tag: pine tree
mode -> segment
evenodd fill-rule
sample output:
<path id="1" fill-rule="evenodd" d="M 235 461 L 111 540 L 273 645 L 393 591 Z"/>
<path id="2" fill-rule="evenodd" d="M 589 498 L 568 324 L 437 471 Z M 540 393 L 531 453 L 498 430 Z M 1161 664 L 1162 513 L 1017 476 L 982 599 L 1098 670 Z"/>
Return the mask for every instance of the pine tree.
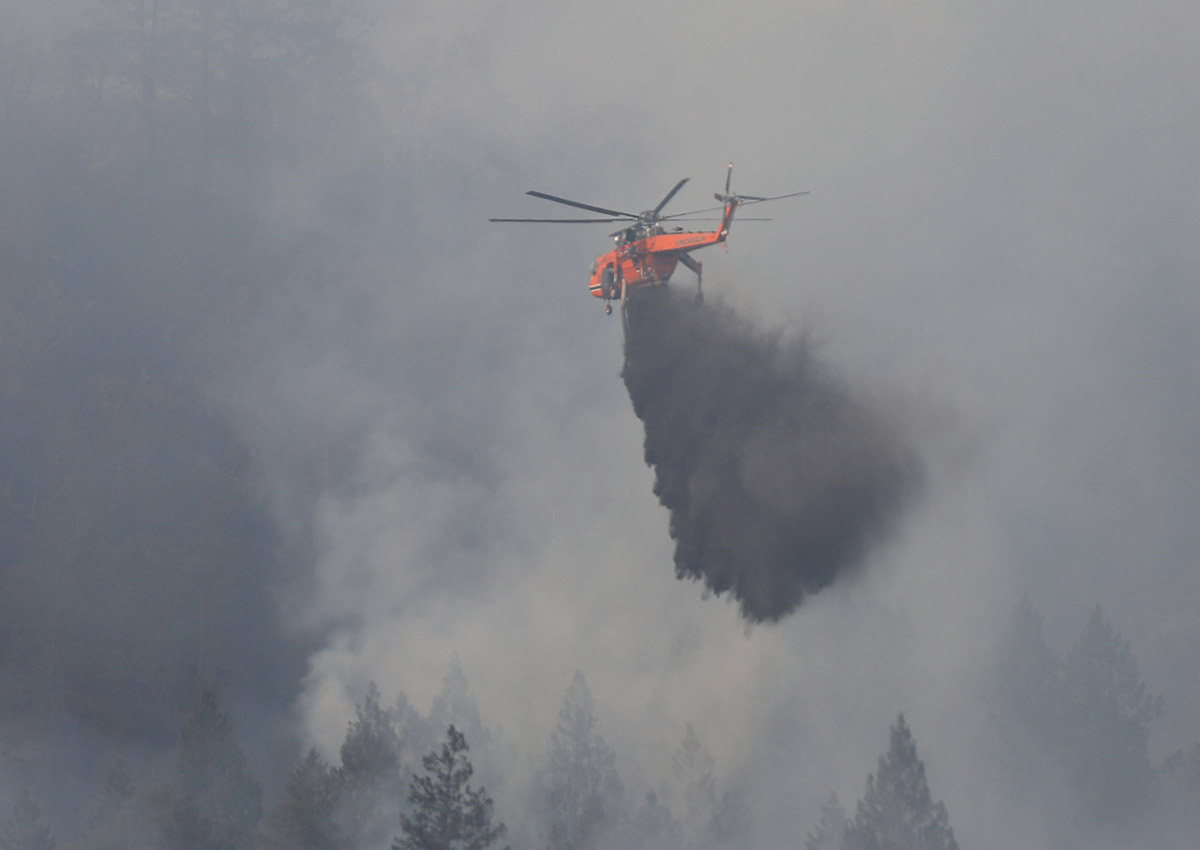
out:
<path id="1" fill-rule="evenodd" d="M 1040 747 L 1056 744 L 1062 734 L 1064 706 L 1064 688 L 1062 664 L 1043 636 L 1043 617 L 1026 594 L 1015 607 L 1007 629 L 1000 641 L 993 664 L 993 698 L 1001 717 L 1012 720 Z"/>
<path id="2" fill-rule="evenodd" d="M 629 820 L 627 838 L 620 844 L 630 850 L 683 850 L 683 838 L 681 826 L 668 809 L 660 803 L 654 791 L 648 791 L 642 804 Z"/>
<path id="3" fill-rule="evenodd" d="M 690 723 L 686 726 L 683 738 L 671 757 L 671 776 L 666 795 L 678 812 L 685 847 L 693 849 L 733 846 L 741 842 L 747 830 L 748 814 L 745 803 L 738 791 L 731 789 L 718 797 L 715 776 L 715 760 Z"/>
<path id="4" fill-rule="evenodd" d="M 1150 694 L 1141 678 L 1129 642 L 1122 637 L 1096 606 L 1080 638 L 1068 655 L 1065 667 L 1068 771 L 1083 797 L 1086 816 L 1111 821 L 1143 811 L 1151 796 L 1155 777 L 1148 755 L 1149 726 L 1162 712 L 1162 697 Z"/>
<path id="5" fill-rule="evenodd" d="M 393 727 L 397 736 L 399 747 L 399 763 L 403 774 L 405 765 L 410 765 L 414 768 L 419 764 L 425 753 L 439 744 L 440 735 L 431 718 L 424 717 L 412 704 L 404 693 L 400 692 L 389 711 Z"/>
<path id="6" fill-rule="evenodd" d="M 822 806 L 820 819 L 815 830 L 806 836 L 805 845 L 805 850 L 841 850 L 845 833 L 848 823 L 844 807 L 840 806 L 836 793 L 831 796 L 828 803 Z"/>
<path id="7" fill-rule="evenodd" d="M 498 768 L 498 760 L 493 757 L 493 741 L 491 733 L 484 725 L 480 711 L 456 652 L 452 657 L 442 683 L 442 689 L 432 702 L 426 727 L 435 734 L 433 738 L 423 744 L 422 750 L 437 743 L 436 734 L 453 724 L 471 743 L 478 780 L 492 788 L 498 788 L 504 778 Z"/>
<path id="8" fill-rule="evenodd" d="M 347 847 L 376 846 L 384 844 L 394 825 L 396 814 L 395 803 L 402 793 L 403 784 L 400 760 L 401 743 L 390 712 L 382 706 L 378 687 L 370 682 L 362 705 L 356 706 L 356 719 L 348 724 L 347 733 L 340 750 L 341 766 L 338 772 L 339 784 L 337 821 L 339 841 Z"/>
<path id="9" fill-rule="evenodd" d="M 180 742 L 176 755 L 174 775 L 169 791 L 171 798 L 166 832 L 175 844 L 195 849 L 232 850 L 248 846 L 254 829 L 261 816 L 261 790 L 248 771 L 244 754 L 234 741 L 228 717 L 217 709 L 216 697 L 206 688 L 192 714 L 180 729 Z"/>
<path id="10" fill-rule="evenodd" d="M 332 850 L 338 846 L 335 816 L 338 802 L 338 773 L 323 760 L 313 748 L 290 773 L 281 800 L 267 812 L 263 819 L 258 846 L 259 850 Z"/>
<path id="11" fill-rule="evenodd" d="M 926 780 L 924 763 L 918 758 L 915 742 L 902 714 L 891 730 L 889 751 L 879 759 L 877 774 L 868 776 L 865 794 L 858 804 L 854 818 L 846 827 L 845 842 L 847 850 L 957 850 L 957 844 L 948 821 L 948 812 L 941 802 L 933 802 Z"/>
<path id="12" fill-rule="evenodd" d="M 548 850 L 591 850 L 605 833 L 618 824 L 621 812 L 622 789 L 615 766 L 615 755 L 595 729 L 594 702 L 582 674 L 577 671 L 568 689 L 559 713 L 557 729 L 552 735 L 549 757 L 542 793 L 546 821 Z"/>
<path id="13" fill-rule="evenodd" d="M 425 776 L 414 776 L 407 799 L 413 806 L 412 815 L 401 815 L 402 837 L 396 837 L 392 844 L 393 850 L 484 850 L 504 835 L 507 829 L 503 823 L 492 824 L 493 802 L 483 788 L 472 790 L 469 783 L 474 771 L 467 755 L 468 747 L 464 736 L 451 724 L 440 752 L 429 753 L 423 759 Z"/>
<path id="14" fill-rule="evenodd" d="M 705 842 L 717 803 L 714 777 L 715 761 L 690 724 L 686 725 L 684 736 L 671 758 L 671 771 L 674 808 L 679 815 L 687 845 L 695 847 Z"/>
<path id="15" fill-rule="evenodd" d="M 470 690 L 468 681 L 462 669 L 458 655 L 454 653 L 444 678 L 441 692 L 434 698 L 429 715 L 429 722 L 435 730 L 453 725 L 473 741 L 476 752 L 485 745 L 490 737 L 483 724 L 481 714 Z"/>

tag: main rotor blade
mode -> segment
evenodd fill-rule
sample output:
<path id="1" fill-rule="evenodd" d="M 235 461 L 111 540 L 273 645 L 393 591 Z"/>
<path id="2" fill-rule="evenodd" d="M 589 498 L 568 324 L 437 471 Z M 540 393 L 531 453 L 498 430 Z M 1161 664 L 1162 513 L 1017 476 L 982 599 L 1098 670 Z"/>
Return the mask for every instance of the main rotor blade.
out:
<path id="1" fill-rule="evenodd" d="M 683 178 L 675 185 L 653 210 L 654 215 L 657 219 L 660 212 L 690 178 Z"/>
<path id="2" fill-rule="evenodd" d="M 616 216 L 634 219 L 638 218 L 637 214 L 608 209 L 567 199 L 541 192 L 532 190 L 525 193 L 531 196 L 574 207 L 611 216 Z"/>
<path id="3" fill-rule="evenodd" d="M 674 220 L 679 219 L 683 217 L 712 212 L 719 212 L 724 210 L 724 206 L 715 206 L 706 208 L 677 213 L 661 217 L 661 221 Z"/>
<path id="4" fill-rule="evenodd" d="M 627 220 L 623 218 L 568 219 L 529 218 L 488 218 L 489 222 L 512 223 L 609 223 Z"/>

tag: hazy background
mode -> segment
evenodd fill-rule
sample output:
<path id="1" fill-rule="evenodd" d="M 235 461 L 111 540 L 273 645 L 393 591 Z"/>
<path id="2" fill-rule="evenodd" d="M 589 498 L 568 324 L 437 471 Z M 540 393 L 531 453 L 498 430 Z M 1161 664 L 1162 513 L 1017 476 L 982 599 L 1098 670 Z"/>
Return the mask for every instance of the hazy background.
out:
<path id="1" fill-rule="evenodd" d="M 213 88 L 211 110 L 269 116 L 281 133 L 245 150 L 234 130 L 220 137 L 140 125 L 136 85 L 87 99 L 86 73 L 63 75 L 105 3 L 2 1 L 3 88 L 4 462 L 0 483 L 4 711 L 0 793 L 43 781 L 45 757 L 128 745 L 161 751 L 203 684 L 215 681 L 271 791 L 302 745 L 334 754 L 369 680 L 426 710 L 455 652 L 488 724 L 535 768 L 574 670 L 584 671 L 626 785 L 651 788 L 688 722 L 715 756 L 720 782 L 744 788 L 764 840 L 804 835 L 831 790 L 851 805 L 902 710 L 964 846 L 1039 845 L 1050 827 L 1006 818 L 978 750 L 990 707 L 977 688 L 980 668 L 1022 592 L 1044 613 L 1049 642 L 1064 652 L 1098 604 L 1132 645 L 1149 688 L 1166 696 L 1149 745 L 1155 761 L 1197 742 L 1200 370 L 1200 177 L 1200 11 L 1188 3 L 761 3 L 737 10 L 729 3 L 361 2 L 337 46 L 311 42 L 290 88 L 259 70 L 252 98 Z M 731 159 L 739 192 L 813 194 L 772 205 L 773 222 L 735 224 L 728 252 L 704 252 L 706 290 L 763 326 L 810 334 L 818 354 L 848 383 L 904 412 L 926 464 L 926 493 L 855 581 L 827 588 L 778 625 L 747 627 L 734 606 L 674 577 L 666 520 L 642 457 L 642 432 L 620 379 L 621 329 L 585 291 L 590 260 L 607 248 L 606 228 L 487 224 L 486 217 L 558 214 L 522 192 L 533 188 L 621 210 L 651 207 L 680 177 L 692 177 L 671 208 L 705 207 Z M 173 80 L 165 49 L 154 94 L 162 116 L 201 97 L 194 83 Z M 152 534 L 151 504 L 189 521 L 184 533 Z M 185 211 L 155 175 L 195 190 Z"/>

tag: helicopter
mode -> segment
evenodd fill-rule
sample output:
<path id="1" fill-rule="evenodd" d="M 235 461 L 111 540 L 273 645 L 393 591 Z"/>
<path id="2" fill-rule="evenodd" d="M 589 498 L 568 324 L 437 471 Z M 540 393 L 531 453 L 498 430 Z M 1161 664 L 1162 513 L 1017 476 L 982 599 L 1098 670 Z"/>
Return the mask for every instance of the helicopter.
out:
<path id="1" fill-rule="evenodd" d="M 682 264 L 696 274 L 696 301 L 703 303 L 702 264 L 690 256 L 691 252 L 710 245 L 725 243 L 735 214 L 740 206 L 806 195 L 806 191 L 768 197 L 734 194 L 730 191 L 733 163 L 729 163 L 723 193 L 713 193 L 722 206 L 666 215 L 661 212 L 690 178 L 682 178 L 654 208 L 637 214 L 588 204 L 537 191 L 527 191 L 527 195 L 599 214 L 605 218 L 489 218 L 491 222 L 522 223 L 554 223 L 583 224 L 629 222 L 628 226 L 610 234 L 617 246 L 593 261 L 588 289 L 594 297 L 605 300 L 605 313 L 611 315 L 614 301 L 620 302 L 623 325 L 627 320 L 627 303 L 632 294 L 649 288 L 665 286 L 678 265 Z M 686 231 L 681 227 L 670 228 L 669 222 L 695 220 L 693 216 L 721 212 L 718 228 L 711 231 Z"/>

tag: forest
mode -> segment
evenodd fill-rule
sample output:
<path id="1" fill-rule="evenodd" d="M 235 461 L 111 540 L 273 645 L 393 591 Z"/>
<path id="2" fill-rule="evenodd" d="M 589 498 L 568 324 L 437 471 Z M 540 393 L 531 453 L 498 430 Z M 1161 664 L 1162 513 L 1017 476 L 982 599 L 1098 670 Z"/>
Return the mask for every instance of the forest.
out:
<path id="1" fill-rule="evenodd" d="M 711 850 L 788 845 L 809 849 L 1001 847 L 1003 837 L 957 833 L 943 797 L 958 783 L 1011 824 L 1037 821 L 1047 846 L 1191 847 L 1200 831 L 1200 744 L 1156 760 L 1149 743 L 1164 701 L 1140 673 L 1132 645 L 1098 605 L 1066 652 L 1052 645 L 1037 603 L 1025 596 L 970 685 L 982 711 L 971 755 L 988 779 L 956 778 L 918 753 L 940 735 L 905 705 L 872 706 L 879 735 L 861 745 L 880 755 L 850 799 L 843 787 L 789 801 L 808 833 L 783 835 L 736 775 L 722 775 L 701 731 L 685 722 L 663 746 L 655 776 L 624 776 L 625 743 L 605 734 L 605 698 L 595 698 L 581 669 L 566 686 L 556 724 L 536 743 L 506 736 L 474 699 L 460 661 L 453 659 L 427 712 L 373 684 L 359 690 L 339 748 L 325 752 L 299 733 L 294 712 L 314 652 L 351 616 L 341 611 L 314 623 L 300 600 L 316 592 L 319 526 L 330 495 L 365 485 L 370 466 L 347 462 L 376 436 L 357 418 L 319 398 L 256 419 L 251 400 L 304 398 L 308 387 L 271 374 L 271 363 L 309 359 L 335 383 L 353 384 L 354 364 L 405 375 L 415 469 L 433 479 L 471 481 L 486 502 L 500 463 L 475 443 L 484 425 L 452 426 L 432 411 L 446 376 L 411 366 L 424 356 L 457 369 L 460 346 L 494 353 L 492 338 L 418 316 L 382 351 L 354 337 L 347 362 L 319 362 L 294 329 L 314 325 L 330 335 L 388 320 L 374 314 L 368 288 L 420 264 L 391 242 L 400 229 L 430 240 L 443 223 L 414 220 L 416 176 L 387 123 L 362 41 L 373 25 L 368 4 L 333 0 L 79 0 L 67 25 L 45 40 L 0 35 L 0 849 L 395 850 Z M 453 528 L 468 553 L 496 517 L 463 511 Z M 440 832 L 421 826 L 439 804 L 442 820 L 474 825 Z M 424 579 L 421 588 L 476 577 L 469 568 Z M 487 374 L 471 379 L 484 407 L 498 396 Z M 374 415 L 373 403 L 348 391 L 349 402 Z"/>
<path id="2" fill-rule="evenodd" d="M 389 702 L 370 684 L 333 760 L 312 748 L 291 767 L 276 799 L 268 799 L 250 768 L 231 719 L 206 689 L 180 727 L 167 774 L 154 780 L 135 772 L 132 762 L 113 754 L 88 797 L 86 820 L 78 835 L 62 836 L 27 789 L 16 798 L 0 830 L 0 846 L 14 850 L 65 848 L 231 848 L 253 850 L 392 847 L 397 850 L 482 850 L 508 836 L 518 845 L 548 848 L 711 850 L 764 845 L 764 828 L 741 789 L 723 779 L 707 746 L 689 723 L 652 788 L 630 788 L 619 775 L 617 754 L 601 733 L 600 709 L 580 671 L 568 685 L 543 751 L 525 754 L 486 725 L 459 663 L 455 658 L 428 713 L 418 712 L 403 693 Z M 1200 782 L 1200 745 L 1153 764 L 1145 746 L 1162 701 L 1145 688 L 1129 645 L 1097 607 L 1070 652 L 1061 658 L 1042 638 L 1040 613 L 1026 597 L 1013 611 L 1007 636 L 989 661 L 986 678 L 995 709 L 979 755 L 993 761 L 1003 780 L 1002 800 L 1010 813 L 1052 809 L 1060 829 L 1055 846 L 1069 847 L 1080 837 L 1158 847 L 1184 847 L 1195 833 Z M 866 850 L 870 848 L 949 850 L 960 847 L 946 807 L 931 790 L 913 732 L 901 712 L 859 800 L 848 810 L 833 791 L 826 800 L 796 800 L 795 805 L 811 809 L 814 826 L 803 839 L 804 850 Z M 538 764 L 528 786 L 514 788 L 506 766 L 526 761 Z M 1053 776 L 1055 793 L 1048 795 L 1040 777 Z M 964 847 L 985 843 L 974 836 L 963 836 Z"/>

